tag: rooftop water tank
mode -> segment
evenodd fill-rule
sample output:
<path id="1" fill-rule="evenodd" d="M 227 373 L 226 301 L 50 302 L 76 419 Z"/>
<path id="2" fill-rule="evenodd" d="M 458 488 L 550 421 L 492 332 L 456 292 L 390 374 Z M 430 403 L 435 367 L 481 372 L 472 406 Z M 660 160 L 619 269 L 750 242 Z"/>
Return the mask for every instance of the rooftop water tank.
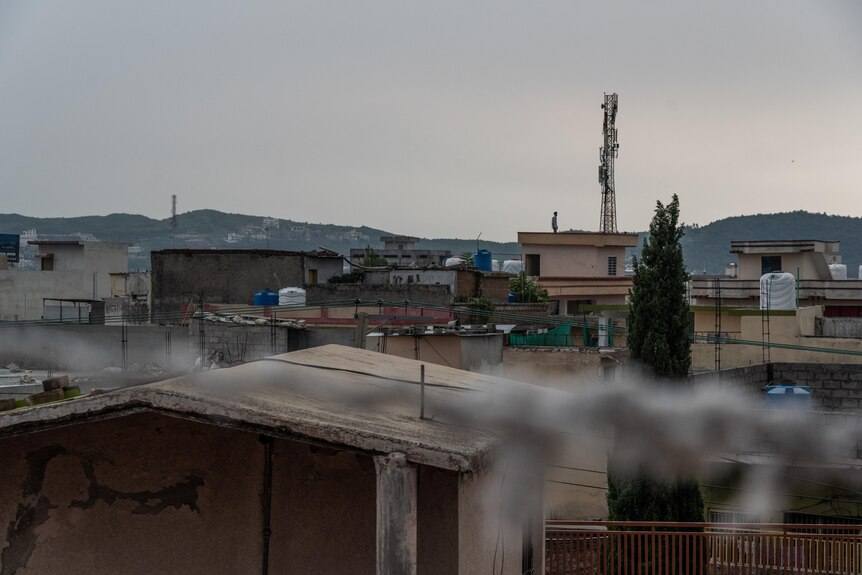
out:
<path id="1" fill-rule="evenodd" d="M 501 264 L 500 260 L 494 259 L 492 259 L 492 271 L 496 272 L 500 272 L 502 268 L 502 264 Z"/>
<path id="2" fill-rule="evenodd" d="M 767 408 L 776 409 L 789 409 L 807 411 L 811 410 L 811 387 L 785 382 L 769 384 L 764 388 L 765 396 L 765 404 Z"/>
<path id="3" fill-rule="evenodd" d="M 502 272 L 509 273 L 517 275 L 523 270 L 523 262 L 520 260 L 504 260 L 502 267 Z"/>
<path id="4" fill-rule="evenodd" d="M 279 290 L 278 295 L 278 306 L 306 306 L 306 290 L 296 287 L 287 287 Z"/>
<path id="5" fill-rule="evenodd" d="M 763 275 L 760 280 L 760 309 L 779 310 L 789 310 L 796 309 L 796 282 L 795 278 L 792 274 L 784 272 L 771 272 Z"/>
<path id="6" fill-rule="evenodd" d="M 265 289 L 261 291 L 254 293 L 253 299 L 254 305 L 261 306 L 273 306 L 278 305 L 279 298 L 279 294 L 269 289 Z"/>
<path id="7" fill-rule="evenodd" d="M 488 272 L 492 271 L 492 255 L 490 251 L 485 249 L 481 249 L 474 253 L 474 266 L 479 270 Z"/>
<path id="8" fill-rule="evenodd" d="M 829 264 L 829 269 L 833 280 L 845 280 L 848 278 L 847 273 L 847 266 L 844 264 Z"/>

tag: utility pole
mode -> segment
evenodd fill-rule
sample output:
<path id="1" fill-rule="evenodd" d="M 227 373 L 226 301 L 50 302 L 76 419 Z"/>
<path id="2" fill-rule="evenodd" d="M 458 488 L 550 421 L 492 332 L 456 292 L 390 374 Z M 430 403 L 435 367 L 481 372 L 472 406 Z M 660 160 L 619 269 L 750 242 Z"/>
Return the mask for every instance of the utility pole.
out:
<path id="1" fill-rule="evenodd" d="M 599 232 L 604 233 L 617 233 L 614 173 L 614 161 L 618 156 L 619 145 L 617 141 L 617 131 L 615 124 L 618 106 L 618 94 L 604 94 L 604 102 L 601 107 L 604 111 L 603 132 L 603 145 L 600 149 L 600 164 L 598 173 L 602 196 L 601 218 Z"/>

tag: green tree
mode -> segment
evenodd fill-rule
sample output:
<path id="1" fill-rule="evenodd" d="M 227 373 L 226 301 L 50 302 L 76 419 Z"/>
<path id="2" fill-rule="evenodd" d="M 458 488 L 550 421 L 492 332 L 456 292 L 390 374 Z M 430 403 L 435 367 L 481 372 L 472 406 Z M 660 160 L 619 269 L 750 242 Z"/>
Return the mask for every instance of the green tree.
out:
<path id="1" fill-rule="evenodd" d="M 627 342 L 630 357 L 639 361 L 657 377 L 674 379 L 686 377 L 691 366 L 690 343 L 691 320 L 686 297 L 686 283 L 689 277 L 685 269 L 681 244 L 684 228 L 679 222 L 679 198 L 674 194 L 671 203 L 665 206 L 658 202 L 640 260 L 635 259 L 633 285 L 630 295 Z"/>
<path id="2" fill-rule="evenodd" d="M 640 363 L 658 379 L 669 382 L 681 380 L 688 375 L 691 362 L 690 347 L 690 329 L 691 323 L 686 296 L 687 279 L 680 242 L 685 227 L 679 223 L 679 199 L 675 194 L 667 207 L 658 202 L 642 252 L 642 258 L 634 262 L 633 288 L 630 293 L 627 341 L 630 357 Z M 643 471 L 622 473 L 611 456 L 608 479 L 608 511 L 610 520 L 627 521 L 702 521 L 704 505 L 697 482 L 691 479 L 682 479 L 668 483 L 659 482 Z"/>
<path id="3" fill-rule="evenodd" d="M 548 299 L 548 292 L 527 276 L 525 271 L 521 271 L 517 277 L 509 278 L 509 292 L 516 295 L 516 302 L 523 303 L 546 302 Z"/>

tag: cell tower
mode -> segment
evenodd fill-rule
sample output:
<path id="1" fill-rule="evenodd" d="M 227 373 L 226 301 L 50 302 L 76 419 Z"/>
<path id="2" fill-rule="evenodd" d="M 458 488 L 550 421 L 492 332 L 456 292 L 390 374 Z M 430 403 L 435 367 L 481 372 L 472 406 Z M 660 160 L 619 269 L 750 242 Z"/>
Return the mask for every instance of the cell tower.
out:
<path id="1" fill-rule="evenodd" d="M 171 219 L 170 223 L 171 229 L 171 238 L 172 248 L 175 247 L 175 234 L 177 225 L 176 210 L 176 201 L 177 197 L 175 193 L 171 197 L 172 206 L 171 211 Z"/>
<path id="2" fill-rule="evenodd" d="M 600 149 L 599 184 L 601 184 L 602 200 L 600 228 L 601 233 L 617 233 L 614 173 L 614 161 L 618 156 L 619 145 L 617 139 L 618 134 L 615 123 L 618 107 L 618 98 L 617 93 L 612 94 L 604 94 L 604 102 L 601 107 L 604 111 L 603 132 L 603 145 Z"/>

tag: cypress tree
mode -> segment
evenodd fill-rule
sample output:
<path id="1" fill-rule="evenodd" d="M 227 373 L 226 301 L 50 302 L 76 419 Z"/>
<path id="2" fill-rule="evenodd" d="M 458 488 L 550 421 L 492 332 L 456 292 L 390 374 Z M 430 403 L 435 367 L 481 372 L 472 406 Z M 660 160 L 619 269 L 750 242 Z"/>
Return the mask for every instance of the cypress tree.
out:
<path id="1" fill-rule="evenodd" d="M 669 382 L 686 378 L 691 364 L 690 347 L 691 322 L 686 296 L 686 283 L 688 279 L 680 243 L 684 228 L 679 222 L 679 200 L 675 194 L 667 207 L 658 202 L 650 228 L 649 236 L 644 245 L 641 259 L 634 262 L 633 288 L 630 294 L 627 341 L 630 357 L 638 361 L 658 379 Z M 613 461 L 609 466 L 608 514 L 612 521 L 703 521 L 703 501 L 696 480 L 683 479 L 668 483 L 659 482 L 643 472 L 625 475 L 619 473 Z"/>

